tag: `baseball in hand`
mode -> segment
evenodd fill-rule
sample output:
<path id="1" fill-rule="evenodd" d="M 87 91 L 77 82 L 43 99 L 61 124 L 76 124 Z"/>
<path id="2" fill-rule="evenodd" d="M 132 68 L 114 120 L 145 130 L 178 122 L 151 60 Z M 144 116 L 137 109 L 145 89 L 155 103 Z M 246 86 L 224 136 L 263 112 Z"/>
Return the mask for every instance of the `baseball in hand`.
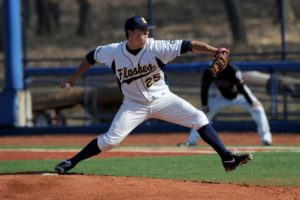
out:
<path id="1" fill-rule="evenodd" d="M 70 90 L 71 89 L 71 85 L 68 81 L 66 84 L 65 82 L 65 88 L 66 90 Z"/>

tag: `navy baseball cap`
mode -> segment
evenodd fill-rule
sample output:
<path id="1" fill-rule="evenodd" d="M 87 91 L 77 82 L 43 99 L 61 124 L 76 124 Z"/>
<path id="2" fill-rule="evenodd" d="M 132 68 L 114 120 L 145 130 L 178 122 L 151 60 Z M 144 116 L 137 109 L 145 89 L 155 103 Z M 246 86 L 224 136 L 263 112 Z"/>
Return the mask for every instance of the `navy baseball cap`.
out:
<path id="1" fill-rule="evenodd" d="M 147 23 L 147 20 L 146 22 L 145 18 L 138 16 L 133 16 L 129 18 L 128 18 L 125 23 L 125 27 L 124 28 L 126 33 L 128 30 L 141 29 L 152 29 L 155 27 Z"/>

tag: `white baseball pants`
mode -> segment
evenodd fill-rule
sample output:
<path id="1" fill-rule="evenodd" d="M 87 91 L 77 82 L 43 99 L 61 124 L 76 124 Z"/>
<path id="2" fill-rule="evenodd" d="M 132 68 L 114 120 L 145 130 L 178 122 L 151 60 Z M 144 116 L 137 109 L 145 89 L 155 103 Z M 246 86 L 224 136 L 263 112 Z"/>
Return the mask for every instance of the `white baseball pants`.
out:
<path id="1" fill-rule="evenodd" d="M 111 149 L 120 143 L 133 129 L 146 120 L 153 118 L 162 120 L 181 125 L 187 127 L 191 128 L 198 129 L 205 125 L 209 123 L 209 122 L 205 114 L 201 111 L 197 109 L 189 103 L 183 99 L 176 95 L 171 92 L 167 92 L 164 96 L 154 100 L 148 103 L 138 103 L 131 100 L 125 99 L 124 100 L 111 125 L 108 131 L 104 134 L 98 135 L 98 145 L 101 151 L 107 151 Z"/>

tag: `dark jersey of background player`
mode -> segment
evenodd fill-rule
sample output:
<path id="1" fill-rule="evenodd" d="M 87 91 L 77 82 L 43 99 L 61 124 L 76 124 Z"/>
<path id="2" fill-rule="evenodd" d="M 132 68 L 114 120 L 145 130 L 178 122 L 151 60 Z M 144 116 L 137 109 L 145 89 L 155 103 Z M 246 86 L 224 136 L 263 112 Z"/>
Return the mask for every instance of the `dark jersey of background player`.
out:
<path id="1" fill-rule="evenodd" d="M 208 94 L 209 88 L 212 82 L 215 84 L 221 93 L 223 97 L 231 100 L 236 98 L 239 93 L 243 94 L 249 104 L 252 105 L 253 101 L 251 100 L 250 96 L 244 86 L 244 81 L 243 81 L 241 72 L 238 68 L 233 66 L 229 63 L 225 69 L 219 73 L 216 77 L 212 75 L 208 69 L 204 71 L 204 73 L 202 79 L 201 90 L 201 94 L 202 106 L 207 106 L 208 100 Z"/>

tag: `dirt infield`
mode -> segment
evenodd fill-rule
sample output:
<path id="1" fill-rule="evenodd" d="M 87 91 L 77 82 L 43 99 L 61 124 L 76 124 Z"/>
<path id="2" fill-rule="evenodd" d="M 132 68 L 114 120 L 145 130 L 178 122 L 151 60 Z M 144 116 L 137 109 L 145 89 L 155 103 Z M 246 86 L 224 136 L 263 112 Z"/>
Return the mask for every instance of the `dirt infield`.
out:
<path id="1" fill-rule="evenodd" d="M 70 199 L 95 199 L 116 200 L 120 199 L 125 200 L 162 200 L 206 199 L 215 200 L 220 199 L 227 200 L 260 199 L 269 200 L 273 199 L 288 200 L 295 200 L 300 198 L 300 191 L 298 187 L 267 187 L 244 185 L 211 183 L 187 181 L 166 180 L 134 177 L 124 177 L 85 175 L 76 174 L 59 176 L 52 173 L 32 172 L 26 173 L 0 175 L 0 199 Z M 133 134 L 126 138 L 116 151 L 104 153 L 102 157 L 146 156 L 165 155 L 182 155 L 194 153 L 196 152 L 191 150 L 185 151 L 181 150 L 175 151 L 176 148 L 170 148 L 174 151 L 160 152 L 152 148 L 152 152 L 145 151 L 141 152 L 128 150 L 127 146 L 150 146 L 161 145 L 175 147 L 176 143 L 185 139 L 186 134 L 147 134 L 135 135 Z M 0 146 L 19 145 L 23 146 L 38 145 L 62 145 L 67 147 L 71 145 L 84 145 L 97 135 L 58 135 L 52 136 L 0 137 Z M 0 153 L 0 160 L 21 159 L 64 159 L 74 154 L 74 151 L 65 152 L 43 151 L 34 152 L 19 150 L 20 151 L 2 150 Z M 259 145 L 258 135 L 254 133 L 236 134 L 222 133 L 220 136 L 226 145 Z M 298 146 L 300 143 L 300 134 L 276 134 L 273 139 L 275 145 L 289 145 Z M 200 145 L 205 145 L 202 141 Z"/>

